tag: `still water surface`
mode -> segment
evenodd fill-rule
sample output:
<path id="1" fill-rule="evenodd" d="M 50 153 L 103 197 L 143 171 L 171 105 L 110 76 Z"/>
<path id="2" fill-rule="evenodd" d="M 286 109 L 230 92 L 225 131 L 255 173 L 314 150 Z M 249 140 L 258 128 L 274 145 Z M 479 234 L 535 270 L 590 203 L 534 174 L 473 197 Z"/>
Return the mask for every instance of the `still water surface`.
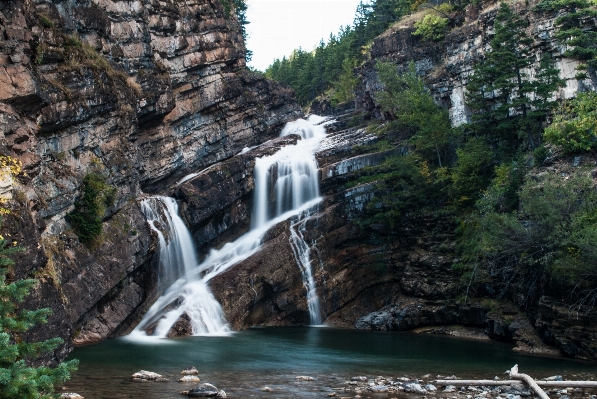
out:
<path id="1" fill-rule="evenodd" d="M 95 345 L 76 348 L 71 357 L 80 359 L 80 369 L 66 385 L 67 390 L 77 392 L 87 399 L 130 398 L 182 398 L 178 392 L 196 385 L 176 382 L 182 369 L 193 365 L 200 371 L 201 382 L 209 382 L 226 391 L 229 398 L 324 398 L 336 387 L 344 386 L 344 382 L 357 375 L 393 377 L 420 377 L 426 373 L 470 377 L 492 378 L 497 375 L 503 378 L 503 372 L 518 363 L 520 370 L 537 378 L 558 374 L 571 378 L 592 378 L 597 371 L 597 364 L 561 359 L 553 359 L 522 355 L 511 350 L 512 345 L 489 341 L 477 341 L 433 335 L 392 332 L 377 332 L 327 328 L 291 328 L 258 328 L 235 333 L 226 337 L 189 337 L 155 343 L 136 343 L 123 339 L 108 340 Z M 145 383 L 132 382 L 130 376 L 141 369 L 157 372 L 172 380 L 168 383 L 149 382 Z M 314 377 L 315 381 L 297 382 L 296 375 L 308 375 Z M 267 393 L 260 391 L 265 385 L 273 388 L 275 392 Z M 385 399 L 386 395 L 373 395 Z"/>

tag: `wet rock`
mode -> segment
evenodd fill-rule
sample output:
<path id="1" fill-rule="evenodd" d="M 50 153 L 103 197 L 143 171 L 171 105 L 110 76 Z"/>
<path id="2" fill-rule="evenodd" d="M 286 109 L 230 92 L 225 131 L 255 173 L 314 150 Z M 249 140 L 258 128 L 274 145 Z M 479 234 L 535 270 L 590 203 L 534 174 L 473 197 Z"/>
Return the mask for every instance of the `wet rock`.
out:
<path id="1" fill-rule="evenodd" d="M 428 384 L 426 385 L 425 385 L 424 389 L 430 392 L 432 392 L 437 390 L 436 386 L 435 386 L 432 384 Z"/>
<path id="2" fill-rule="evenodd" d="M 271 387 L 265 386 L 266 387 L 262 387 L 261 390 L 261 391 L 266 392 L 273 392 L 273 389 Z"/>
<path id="3" fill-rule="evenodd" d="M 456 388 L 454 385 L 447 385 L 444 390 L 443 392 L 447 393 L 456 392 L 457 389 Z"/>
<path id="4" fill-rule="evenodd" d="M 193 366 L 187 368 L 182 371 L 181 372 L 182 375 L 198 375 L 199 373 L 197 369 Z"/>
<path id="5" fill-rule="evenodd" d="M 426 394 L 427 390 L 422 387 L 419 383 L 415 382 L 409 382 L 404 384 L 405 391 L 411 393 L 422 394 Z"/>
<path id="6" fill-rule="evenodd" d="M 556 375 L 548 377 L 542 379 L 542 380 L 547 381 L 563 381 L 563 379 L 561 375 Z"/>
<path id="7" fill-rule="evenodd" d="M 142 370 L 138 372 L 137 372 L 132 375 L 132 379 L 135 380 L 144 381 L 142 380 L 149 381 L 156 381 L 157 379 L 161 379 L 165 378 L 161 375 L 157 373 L 149 371 Z"/>
<path id="8" fill-rule="evenodd" d="M 188 396 L 191 397 L 215 397 L 218 395 L 219 391 L 214 385 L 206 383 L 202 383 L 204 384 L 201 384 L 197 387 L 193 389 L 189 390 Z"/>
<path id="9" fill-rule="evenodd" d="M 388 387 L 383 385 L 376 385 L 378 386 L 373 386 L 369 387 L 369 390 L 374 393 L 385 393 L 389 391 Z"/>
<path id="10" fill-rule="evenodd" d="M 220 390 L 217 395 L 217 398 L 222 399 L 227 399 L 227 395 L 225 391 L 224 390 Z"/>
<path id="11" fill-rule="evenodd" d="M 313 377 L 307 376 L 296 376 L 295 379 L 299 381 L 313 381 L 314 379 Z"/>
<path id="12" fill-rule="evenodd" d="M 182 336 L 189 336 L 193 334 L 192 325 L 191 319 L 185 311 L 179 318 L 175 324 L 171 327 L 167 334 L 167 337 L 170 338 Z"/>
<path id="13" fill-rule="evenodd" d="M 179 382 L 200 382 L 200 378 L 195 375 L 186 375 L 184 376 L 177 381 Z"/>
<path id="14" fill-rule="evenodd" d="M 84 397 L 76 393 L 62 393 L 60 396 L 61 399 L 84 399 Z"/>
<path id="15" fill-rule="evenodd" d="M 369 380 L 368 379 L 366 376 L 356 376 L 351 378 L 351 381 L 361 381 L 365 382 Z"/>

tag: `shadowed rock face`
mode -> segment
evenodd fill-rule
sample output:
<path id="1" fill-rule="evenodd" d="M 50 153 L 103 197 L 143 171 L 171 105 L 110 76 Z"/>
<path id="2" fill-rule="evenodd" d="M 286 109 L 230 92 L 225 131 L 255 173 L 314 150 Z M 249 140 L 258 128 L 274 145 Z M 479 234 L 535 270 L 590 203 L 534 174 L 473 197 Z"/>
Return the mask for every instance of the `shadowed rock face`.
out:
<path id="1" fill-rule="evenodd" d="M 5 230 L 14 235 L 27 252 L 18 258 L 14 276 L 40 276 L 42 281 L 27 307 L 47 302 L 55 311 L 46 330 L 32 334 L 66 337 L 67 345 L 57 351 L 57 358 L 67 353 L 71 335 L 80 343 L 92 342 L 127 332 L 155 297 L 155 238 L 149 231 L 135 199 L 143 192 L 161 192 L 181 177 L 230 158 L 242 150 L 277 136 L 284 123 L 301 115 L 292 91 L 245 69 L 245 50 L 239 25 L 233 15 L 227 15 L 219 2 L 206 0 L 176 1 L 40 1 L 18 0 L 0 2 L 0 99 L 0 152 L 19 158 L 27 175 L 12 186 L 16 212 L 5 220 Z M 115 203 L 104 213 L 104 236 L 89 247 L 80 244 L 65 221 L 65 215 L 72 210 L 84 176 L 91 171 L 103 174 L 117 190 Z"/>

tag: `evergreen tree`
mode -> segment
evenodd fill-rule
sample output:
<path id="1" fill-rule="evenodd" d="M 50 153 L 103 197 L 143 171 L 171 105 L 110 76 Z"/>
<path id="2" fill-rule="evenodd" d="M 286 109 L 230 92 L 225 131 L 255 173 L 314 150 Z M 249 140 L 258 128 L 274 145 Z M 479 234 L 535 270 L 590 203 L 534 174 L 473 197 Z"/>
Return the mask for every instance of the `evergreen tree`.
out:
<path id="1" fill-rule="evenodd" d="M 552 94 L 565 83 L 558 77 L 558 71 L 549 55 L 544 55 L 539 62 L 534 80 L 525 72 L 537 61 L 531 50 L 533 40 L 526 33 L 527 22 L 513 12 L 506 3 L 501 3 L 495 24 L 495 35 L 491 42 L 491 50 L 475 67 L 474 73 L 467 86 L 467 104 L 473 111 L 472 120 L 475 124 L 472 128 L 481 134 L 487 134 L 494 139 L 512 141 L 525 135 L 531 148 L 537 148 L 541 142 L 541 135 L 547 115 L 551 113 L 556 104 L 552 99 Z"/>
<path id="2" fill-rule="evenodd" d="M 6 256 L 22 249 L 17 247 L 8 247 L 6 240 L 0 237 L 0 397 L 4 399 L 48 399 L 54 397 L 53 393 L 55 385 L 62 383 L 70 378 L 70 373 L 76 370 L 78 361 L 74 360 L 59 364 L 56 368 L 44 367 L 32 367 L 29 362 L 41 355 L 51 351 L 63 342 L 59 337 L 42 342 L 30 343 L 22 339 L 21 335 L 37 324 L 46 322 L 51 309 L 27 310 L 19 310 L 17 304 L 22 302 L 37 282 L 31 279 L 8 282 L 8 268 L 15 263 Z"/>
<path id="3" fill-rule="evenodd" d="M 488 132 L 499 139 L 512 139 L 511 133 L 520 132 L 520 122 L 524 127 L 530 144 L 534 149 L 535 145 L 527 119 L 530 107 L 530 101 L 529 94 L 533 92 L 534 88 L 528 76 L 524 71 L 530 67 L 534 61 L 530 46 L 533 41 L 525 32 L 528 23 L 513 12 L 506 3 L 501 3 L 495 24 L 495 35 L 491 42 L 491 50 L 475 68 L 474 74 L 467 86 L 468 94 L 468 105 L 474 112 L 472 121 L 477 123 L 476 130 L 482 132 Z M 517 114 L 523 118 L 515 118 Z"/>

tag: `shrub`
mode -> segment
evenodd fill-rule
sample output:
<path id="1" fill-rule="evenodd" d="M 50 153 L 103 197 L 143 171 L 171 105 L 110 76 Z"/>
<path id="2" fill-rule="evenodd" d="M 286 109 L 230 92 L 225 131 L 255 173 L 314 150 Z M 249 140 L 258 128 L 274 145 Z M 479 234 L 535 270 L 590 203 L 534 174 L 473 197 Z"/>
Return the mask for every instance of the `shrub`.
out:
<path id="1" fill-rule="evenodd" d="M 593 92 L 579 93 L 577 98 L 564 103 L 557 115 L 555 116 L 554 121 L 545 131 L 544 137 L 546 142 L 552 143 L 561 147 L 565 152 L 570 153 L 585 151 L 592 151 L 597 149 L 597 93 Z"/>
<path id="2" fill-rule="evenodd" d="M 102 217 L 105 211 L 105 207 L 113 205 L 115 198 L 116 188 L 106 184 L 104 177 L 98 174 L 90 173 L 85 176 L 83 180 L 83 194 L 75 201 L 75 210 L 67 215 L 67 219 L 82 242 L 90 242 L 102 233 Z"/>
<path id="3" fill-rule="evenodd" d="M 417 36 L 421 36 L 423 39 L 431 41 L 439 41 L 444 39 L 447 25 L 448 25 L 448 19 L 437 15 L 431 14 L 427 14 L 422 20 L 415 22 L 416 31 L 413 34 Z"/>

